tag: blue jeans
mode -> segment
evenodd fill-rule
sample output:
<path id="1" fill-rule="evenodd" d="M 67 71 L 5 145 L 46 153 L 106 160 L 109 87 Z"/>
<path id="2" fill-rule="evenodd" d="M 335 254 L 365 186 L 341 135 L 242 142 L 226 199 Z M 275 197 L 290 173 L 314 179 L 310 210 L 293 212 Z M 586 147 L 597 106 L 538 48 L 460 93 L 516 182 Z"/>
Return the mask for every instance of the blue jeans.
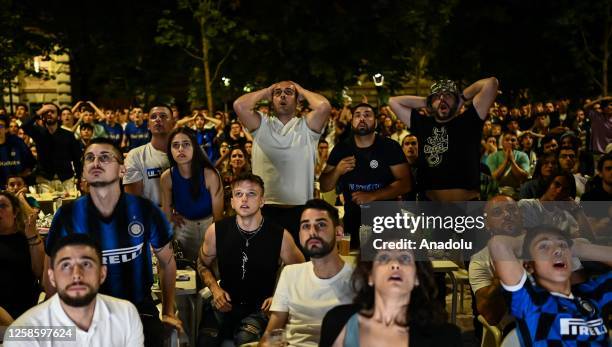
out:
<path id="1" fill-rule="evenodd" d="M 199 330 L 197 345 L 203 347 L 220 346 L 223 341 L 228 339 L 233 340 L 235 345 L 238 346 L 251 342 L 255 342 L 260 340 L 264 332 L 268 322 L 268 318 L 258 307 L 237 305 L 233 305 L 232 311 L 228 312 L 221 312 L 215 309 L 211 301 L 205 303 L 203 308 L 202 319 Z"/>

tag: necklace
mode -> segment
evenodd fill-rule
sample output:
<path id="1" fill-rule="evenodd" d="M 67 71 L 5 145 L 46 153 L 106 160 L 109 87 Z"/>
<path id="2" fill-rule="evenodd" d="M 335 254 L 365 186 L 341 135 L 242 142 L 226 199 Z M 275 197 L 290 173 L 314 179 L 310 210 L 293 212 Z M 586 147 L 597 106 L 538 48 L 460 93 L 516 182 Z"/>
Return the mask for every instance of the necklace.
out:
<path id="1" fill-rule="evenodd" d="M 259 225 L 256 230 L 252 231 L 247 231 L 241 228 L 238 222 L 238 220 L 236 217 L 236 226 L 238 229 L 245 242 L 246 247 L 248 248 L 249 244 L 249 240 L 256 236 L 261 229 L 264 223 L 264 219 L 262 216 L 262 219 Z"/>

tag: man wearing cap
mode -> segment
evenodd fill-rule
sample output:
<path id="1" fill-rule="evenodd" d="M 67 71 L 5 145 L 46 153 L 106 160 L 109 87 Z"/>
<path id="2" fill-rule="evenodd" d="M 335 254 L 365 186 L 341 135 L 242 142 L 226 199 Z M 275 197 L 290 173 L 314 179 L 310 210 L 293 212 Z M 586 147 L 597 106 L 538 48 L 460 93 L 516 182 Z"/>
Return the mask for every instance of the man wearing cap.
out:
<path id="1" fill-rule="evenodd" d="M 438 201 L 465 201 L 478 199 L 480 187 L 479 165 L 479 155 L 483 124 L 489 109 L 496 97 L 499 83 L 494 76 L 476 82 L 466 88 L 460 93 L 455 83 L 449 80 L 443 80 L 435 82 L 428 97 L 410 96 L 398 96 L 390 98 L 389 105 L 395 113 L 410 129 L 411 133 L 415 134 L 419 140 L 419 185 L 424 190 L 426 199 Z M 431 116 L 412 115 L 412 110 L 427 107 Z M 471 103 L 464 113 L 459 115 L 458 111 L 466 103 Z"/>

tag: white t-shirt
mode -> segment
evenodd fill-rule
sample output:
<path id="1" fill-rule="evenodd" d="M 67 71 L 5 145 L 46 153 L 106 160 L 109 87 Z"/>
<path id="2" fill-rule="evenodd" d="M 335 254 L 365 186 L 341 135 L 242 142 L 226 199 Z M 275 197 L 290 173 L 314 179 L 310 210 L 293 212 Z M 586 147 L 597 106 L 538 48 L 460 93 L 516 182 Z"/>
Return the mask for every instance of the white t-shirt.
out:
<path id="1" fill-rule="evenodd" d="M 314 190 L 314 171 L 316 159 L 316 148 L 321 135 L 310 129 L 304 117 L 294 117 L 284 125 L 278 118 L 262 115 L 259 128 L 252 132 L 254 137 L 252 152 L 252 172 L 263 179 L 265 186 L 265 199 L 267 204 L 302 205 L 308 200 L 313 198 Z"/>
<path id="2" fill-rule="evenodd" d="M 147 198 L 157 205 L 160 206 L 160 178 L 162 173 L 171 166 L 166 153 L 158 150 L 149 143 L 133 149 L 129 152 L 125 161 L 126 173 L 122 180 L 124 185 L 140 181 L 143 181 L 143 196 Z"/>
<path id="3" fill-rule="evenodd" d="M 322 320 L 327 312 L 332 308 L 339 305 L 351 303 L 354 295 L 350 282 L 353 266 L 346 263 L 339 273 L 328 279 L 320 279 L 315 275 L 312 261 L 307 263 L 295 264 L 286 266 L 281 273 L 270 310 L 281 312 L 288 312 L 288 321 L 286 325 L 287 338 L 290 346 L 318 346 L 320 337 L 320 331 Z"/>
<path id="4" fill-rule="evenodd" d="M 75 325 L 62 308 L 58 294 L 55 294 L 48 300 L 28 310 L 11 324 L 11 328 L 22 327 L 76 327 L 76 336 L 74 341 L 45 341 L 35 342 L 31 340 L 25 341 L 7 341 L 9 331 L 5 332 L 4 341 L 4 347 L 35 346 L 65 346 L 104 347 L 143 346 L 144 342 L 143 327 L 135 306 L 128 301 L 100 294 L 97 295 L 92 322 L 88 331 L 82 330 Z"/>

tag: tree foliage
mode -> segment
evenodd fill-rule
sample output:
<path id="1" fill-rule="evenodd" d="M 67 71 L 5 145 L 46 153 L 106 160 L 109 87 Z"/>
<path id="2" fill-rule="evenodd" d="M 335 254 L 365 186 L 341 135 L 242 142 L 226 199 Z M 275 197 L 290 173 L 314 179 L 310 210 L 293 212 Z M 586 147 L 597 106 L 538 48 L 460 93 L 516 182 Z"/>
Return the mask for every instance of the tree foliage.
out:
<path id="1" fill-rule="evenodd" d="M 247 29 L 242 27 L 232 17 L 233 12 L 239 5 L 239 1 L 207 0 L 178 0 L 176 10 L 164 10 L 164 16 L 158 20 L 158 36 L 154 39 L 157 44 L 179 48 L 190 57 L 202 64 L 203 72 L 203 78 L 194 78 L 203 82 L 208 109 L 213 111 L 213 85 L 220 77 L 221 69 L 224 63 L 231 55 L 237 46 L 247 42 L 252 43 L 266 39 L 266 35 L 255 35 Z M 193 90 L 194 85 L 192 85 L 191 97 L 198 97 L 199 93 Z M 198 73 L 200 69 L 194 68 L 193 72 Z"/>
<path id="2" fill-rule="evenodd" d="M 3 10 L 0 13 L 0 88 L 2 91 L 3 86 L 13 80 L 20 72 L 22 73 L 44 77 L 43 72 L 35 72 L 32 62 L 35 56 L 47 56 L 54 53 L 58 53 L 57 45 L 57 41 L 54 36 L 44 32 L 39 28 L 32 26 L 24 25 L 22 13 L 24 9 L 11 0 L 0 0 L 0 6 Z"/>
<path id="3" fill-rule="evenodd" d="M 2 74 L 8 74 L 23 69 L 32 55 L 39 55 L 55 43 L 67 49 L 71 57 L 74 98 L 106 99 L 138 103 L 169 95 L 199 103 L 206 99 L 227 102 L 242 93 L 245 84 L 259 89 L 279 80 L 293 79 L 311 90 L 338 90 L 354 84 L 362 74 L 383 73 L 392 93 L 405 82 L 423 77 L 430 78 L 447 77 L 468 83 L 480 78 L 493 75 L 499 78 L 505 102 L 519 102 L 528 99 L 587 96 L 600 94 L 610 73 L 608 68 L 610 36 L 610 1 L 592 0 L 464 0 L 414 0 L 406 1 L 384 0 L 275 1 L 205 0 L 148 0 L 85 2 L 74 0 L 0 0 L 10 10 L 0 13 L 0 34 Z M 208 45 L 208 79 L 204 63 L 205 41 Z M 231 78 L 230 87 L 221 85 L 220 76 Z M 35 33 L 52 33 L 52 37 L 42 37 Z M 205 84 L 209 85 L 211 98 L 206 96 Z"/>

